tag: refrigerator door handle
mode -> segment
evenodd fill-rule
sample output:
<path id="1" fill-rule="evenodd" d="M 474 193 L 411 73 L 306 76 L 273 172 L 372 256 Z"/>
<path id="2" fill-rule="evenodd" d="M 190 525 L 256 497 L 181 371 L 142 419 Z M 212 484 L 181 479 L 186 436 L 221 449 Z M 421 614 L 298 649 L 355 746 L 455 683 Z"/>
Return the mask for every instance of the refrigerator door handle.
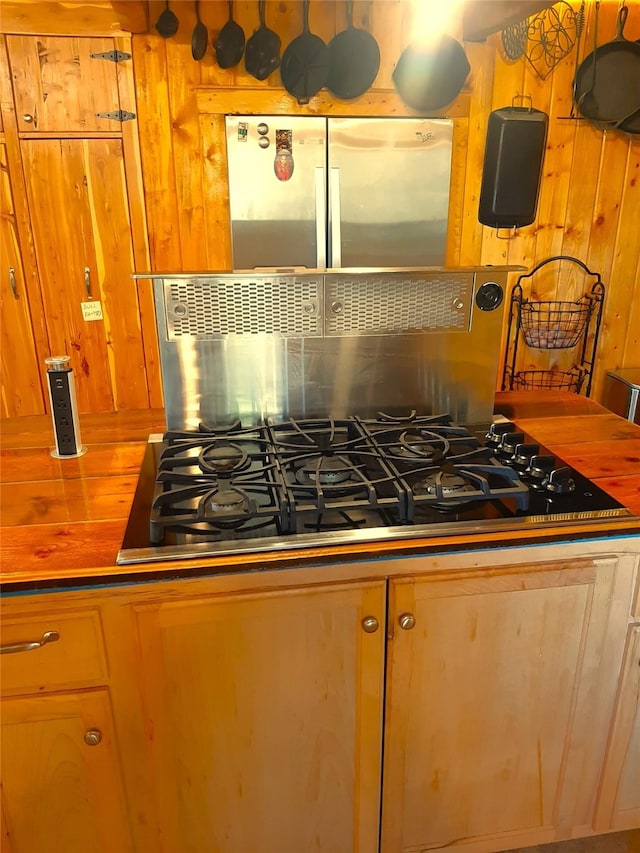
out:
<path id="1" fill-rule="evenodd" d="M 327 260 L 326 253 L 326 202 L 325 171 L 323 166 L 317 166 L 314 170 L 315 194 L 316 242 L 316 268 L 321 269 L 325 269 Z"/>
<path id="2" fill-rule="evenodd" d="M 342 266 L 341 225 L 340 192 L 340 169 L 337 167 L 330 167 L 329 184 L 330 223 L 331 243 L 331 267 L 338 268 Z"/>

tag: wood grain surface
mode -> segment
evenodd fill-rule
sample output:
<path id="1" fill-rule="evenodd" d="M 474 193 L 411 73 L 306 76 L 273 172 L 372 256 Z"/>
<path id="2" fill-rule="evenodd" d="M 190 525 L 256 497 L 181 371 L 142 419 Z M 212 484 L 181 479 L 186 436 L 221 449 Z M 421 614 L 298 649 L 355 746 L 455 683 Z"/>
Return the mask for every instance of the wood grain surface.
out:
<path id="1" fill-rule="evenodd" d="M 81 431 L 89 452 L 77 459 L 54 460 L 48 451 L 53 444 L 51 421 L 47 416 L 34 416 L 1 421 L 0 459 L 2 486 L 0 493 L 0 550 L 3 584 L 27 584 L 56 580 L 110 578 L 163 573 L 238 572 L 248 567 L 265 568 L 346 562 L 386 555 L 504 546 L 503 533 L 457 535 L 284 551 L 193 560 L 118 566 L 114 563 L 123 537 L 148 434 L 162 432 L 165 424 L 162 410 L 137 411 L 81 416 Z M 521 427 L 640 516 L 640 428 L 606 411 L 595 402 L 564 392 L 498 393 L 495 410 L 515 420 Z M 585 523 L 508 534 L 510 542 L 526 543 L 640 532 L 640 522 L 623 520 L 601 528 Z"/>

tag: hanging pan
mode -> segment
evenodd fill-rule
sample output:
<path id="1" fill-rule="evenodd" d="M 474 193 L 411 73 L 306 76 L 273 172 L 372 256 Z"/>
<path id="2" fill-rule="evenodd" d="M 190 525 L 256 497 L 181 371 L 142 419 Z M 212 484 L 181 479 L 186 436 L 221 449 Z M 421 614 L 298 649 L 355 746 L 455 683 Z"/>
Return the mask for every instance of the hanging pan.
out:
<path id="1" fill-rule="evenodd" d="M 289 44 L 283 55 L 281 65 L 281 77 L 284 88 L 297 99 L 299 104 L 305 104 L 325 85 L 328 73 L 328 48 L 324 41 L 318 36 L 309 31 L 309 0 L 302 0 L 303 6 L 303 32 Z"/>
<path id="2" fill-rule="evenodd" d="M 349 100 L 360 96 L 370 88 L 378 73 L 380 62 L 380 52 L 378 44 L 373 36 L 365 30 L 357 28 L 353 25 L 353 0 L 346 0 L 347 29 L 339 33 L 328 44 L 329 60 L 329 69 L 326 85 L 327 89 L 340 99 Z"/>
<path id="3" fill-rule="evenodd" d="M 169 0 L 165 0 L 165 7 L 158 19 L 155 25 L 155 29 L 162 38 L 168 38 L 176 34 L 179 26 L 179 22 L 177 17 L 173 11 L 169 8 Z"/>
<path id="4" fill-rule="evenodd" d="M 395 87 L 405 104 L 417 111 L 426 112 L 440 109 L 453 101 L 460 92 L 470 71 L 470 66 L 463 46 L 454 37 L 443 35 L 436 41 L 430 45 L 411 44 L 403 51 L 393 72 L 392 77 Z"/>
<path id="5" fill-rule="evenodd" d="M 245 51 L 245 70 L 258 80 L 265 80 L 280 64 L 280 52 L 281 40 L 277 33 L 267 27 L 265 21 L 265 0 L 258 0 L 260 26 L 247 41 Z"/>
<path id="6" fill-rule="evenodd" d="M 640 134 L 640 105 L 638 110 L 632 115 L 624 119 L 620 124 L 619 129 L 630 134 Z M 636 44 L 640 47 L 640 40 L 636 40 Z"/>
<path id="7" fill-rule="evenodd" d="M 199 0 L 195 0 L 196 24 L 193 31 L 191 44 L 192 50 L 192 56 L 194 60 L 199 61 L 204 57 L 207 48 L 208 40 L 208 30 L 200 18 L 199 7 Z"/>
<path id="8" fill-rule="evenodd" d="M 233 0 L 228 0 L 229 17 L 219 33 L 214 45 L 216 60 L 219 67 L 225 69 L 236 66 L 240 61 L 244 53 L 245 47 L 245 35 L 243 29 L 233 18 Z"/>
<path id="9" fill-rule="evenodd" d="M 640 108 L 640 44 L 624 38 L 624 29 L 628 14 L 628 7 L 624 4 L 618 12 L 616 37 L 610 42 L 595 48 L 582 62 L 577 70 L 574 85 L 574 98 L 576 107 L 581 114 L 603 129 L 621 127 L 627 121 L 632 122 L 635 114 Z"/>

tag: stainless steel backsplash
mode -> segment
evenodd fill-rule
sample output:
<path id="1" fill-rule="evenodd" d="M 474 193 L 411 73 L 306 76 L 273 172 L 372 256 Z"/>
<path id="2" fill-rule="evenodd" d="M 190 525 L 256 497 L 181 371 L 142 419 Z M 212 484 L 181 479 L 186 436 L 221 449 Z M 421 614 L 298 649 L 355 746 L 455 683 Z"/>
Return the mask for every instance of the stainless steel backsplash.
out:
<path id="1" fill-rule="evenodd" d="M 373 416 L 379 412 L 400 415 L 415 409 L 424 414 L 450 413 L 459 423 L 488 423 L 491 418 L 498 367 L 505 300 L 494 310 L 481 310 L 476 297 L 482 286 L 494 281 L 504 291 L 509 267 L 470 269 L 419 269 L 177 274 L 137 274 L 137 278 L 153 278 L 167 425 L 168 429 L 192 428 L 202 421 L 223 426 L 238 417 L 247 426 L 266 418 Z"/>

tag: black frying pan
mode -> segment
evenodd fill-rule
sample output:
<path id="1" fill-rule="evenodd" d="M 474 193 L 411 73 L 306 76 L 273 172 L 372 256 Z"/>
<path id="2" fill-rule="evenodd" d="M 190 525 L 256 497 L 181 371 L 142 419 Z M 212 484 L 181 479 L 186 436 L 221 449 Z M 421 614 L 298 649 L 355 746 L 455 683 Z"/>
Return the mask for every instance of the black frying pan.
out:
<path id="1" fill-rule="evenodd" d="M 247 41 L 245 49 L 245 70 L 258 80 L 265 80 L 280 64 L 280 52 L 281 40 L 277 33 L 266 27 L 265 18 L 265 0 L 258 0 L 260 26 Z"/>
<path id="2" fill-rule="evenodd" d="M 577 109 L 586 118 L 601 123 L 597 126 L 616 128 L 631 118 L 640 107 L 640 44 L 624 38 L 624 28 L 628 14 L 628 7 L 624 4 L 618 12 L 616 37 L 610 42 L 595 48 L 582 62 L 577 70 L 574 85 L 574 98 Z"/>
<path id="3" fill-rule="evenodd" d="M 179 25 L 178 19 L 174 12 L 169 7 L 169 0 L 165 0 L 165 8 L 160 15 L 155 25 L 155 27 L 160 36 L 164 38 L 168 38 L 172 36 L 177 32 Z"/>
<path id="4" fill-rule="evenodd" d="M 347 100 L 359 97 L 369 89 L 378 73 L 380 62 L 380 50 L 375 38 L 364 30 L 353 26 L 353 0 L 346 0 L 347 29 L 339 33 L 328 44 L 329 60 L 329 69 L 326 85 L 327 89 L 339 98 Z"/>
<path id="5" fill-rule="evenodd" d="M 233 0 L 228 0 L 229 17 L 219 33 L 214 45 L 216 60 L 219 67 L 225 69 L 233 67 L 239 63 L 244 53 L 245 47 L 245 35 L 243 29 L 233 18 Z"/>
<path id="6" fill-rule="evenodd" d="M 199 61 L 204 57 L 208 42 L 208 30 L 200 18 L 199 5 L 199 0 L 195 0 L 196 23 L 192 35 L 192 56 L 194 60 Z"/>
<path id="7" fill-rule="evenodd" d="M 329 58 L 327 45 L 320 37 L 311 33 L 309 29 L 309 0 L 303 0 L 303 32 L 289 44 L 283 55 L 280 69 L 282 82 L 285 89 L 296 98 L 299 104 L 305 104 L 325 85 L 328 73 Z"/>
<path id="8" fill-rule="evenodd" d="M 451 36 L 443 35 L 435 42 L 427 46 L 411 44 L 403 51 L 393 72 L 392 77 L 395 87 L 403 101 L 411 108 L 420 112 L 427 112 L 439 109 L 452 102 L 460 92 L 470 71 L 470 66 L 463 46 Z"/>
<path id="9" fill-rule="evenodd" d="M 621 124 L 619 129 L 630 134 L 640 134 L 640 107 L 633 115 L 625 119 Z M 640 45 L 640 40 L 636 40 L 636 44 Z"/>

